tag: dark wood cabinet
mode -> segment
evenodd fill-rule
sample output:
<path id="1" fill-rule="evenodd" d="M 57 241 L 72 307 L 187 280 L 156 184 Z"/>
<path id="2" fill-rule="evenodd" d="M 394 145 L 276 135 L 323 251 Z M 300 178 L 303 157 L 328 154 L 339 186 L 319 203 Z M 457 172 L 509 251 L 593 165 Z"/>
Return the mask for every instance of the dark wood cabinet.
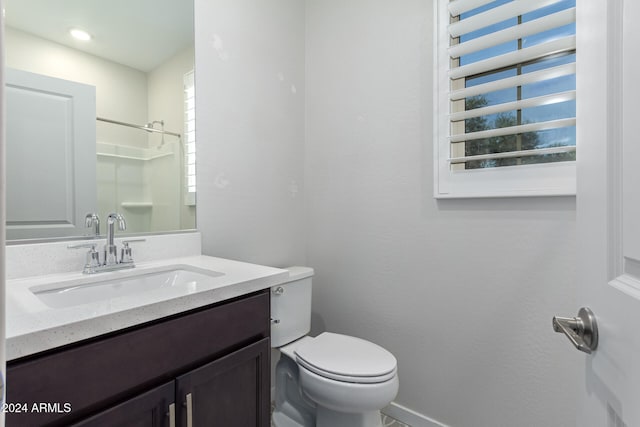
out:
<path id="1" fill-rule="evenodd" d="M 269 295 L 266 290 L 248 296 L 206 307 L 38 355 L 8 362 L 7 369 L 7 403 L 26 403 L 28 408 L 39 402 L 57 404 L 61 408 L 71 407 L 71 411 L 57 410 L 6 414 L 6 426 L 64 426 L 75 425 L 84 427 L 117 426 L 169 426 L 170 406 L 174 404 L 176 426 L 187 426 L 187 416 L 192 417 L 193 427 L 216 425 L 240 427 L 268 427 L 270 390 Z"/>
<path id="2" fill-rule="evenodd" d="M 71 425 L 74 427 L 113 427 L 117 426 L 138 427 L 170 427 L 170 408 L 173 403 L 173 411 L 175 411 L 175 385 L 173 381 L 144 393 L 77 423 Z"/>
<path id="3" fill-rule="evenodd" d="M 269 412 L 270 372 L 268 363 L 269 353 L 269 340 L 265 339 L 194 370 L 177 378 L 177 392 L 179 405 L 178 418 L 181 422 L 177 425 L 189 425 L 187 421 L 190 417 L 193 426 L 268 427 L 270 422 L 261 415 Z"/>

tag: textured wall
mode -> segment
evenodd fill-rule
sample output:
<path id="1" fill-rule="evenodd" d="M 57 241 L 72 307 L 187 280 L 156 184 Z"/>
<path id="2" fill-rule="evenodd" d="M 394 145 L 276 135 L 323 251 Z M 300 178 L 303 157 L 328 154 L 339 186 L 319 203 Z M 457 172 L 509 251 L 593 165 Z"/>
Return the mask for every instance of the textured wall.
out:
<path id="1" fill-rule="evenodd" d="M 555 314 L 572 315 L 575 311 L 575 202 L 573 198 L 437 201 L 432 198 L 432 78 L 432 2 L 428 0 L 310 0 L 306 1 L 196 0 L 196 52 L 198 155 L 198 226 L 203 234 L 203 253 L 280 266 L 305 262 L 316 269 L 314 284 L 314 329 L 348 333 L 370 339 L 390 349 L 399 359 L 400 384 L 398 403 L 453 427 L 567 427 L 575 425 L 575 393 L 580 357 L 562 337 L 552 332 L 549 319 Z"/>
<path id="2" fill-rule="evenodd" d="M 432 98 L 432 3 L 425 0 L 384 1 L 380 0 L 308 0 L 306 58 L 307 95 L 306 184 L 307 190 L 308 264 L 316 269 L 314 284 L 315 328 L 347 333 L 370 339 L 390 349 L 399 358 L 400 390 L 396 402 L 448 425 L 460 427 L 506 427 L 575 426 L 576 363 L 583 359 L 564 338 L 553 333 L 550 319 L 556 313 L 575 313 L 575 200 L 571 198 L 435 201 L 432 197 Z"/>
<path id="3" fill-rule="evenodd" d="M 198 190 L 197 195 L 197 222 L 203 236 L 203 253 L 276 266 L 285 266 L 304 263 L 303 189 L 304 109 L 304 2 L 296 0 L 276 0 L 267 2 L 258 0 L 195 0 L 196 54 L 196 113 Z"/>

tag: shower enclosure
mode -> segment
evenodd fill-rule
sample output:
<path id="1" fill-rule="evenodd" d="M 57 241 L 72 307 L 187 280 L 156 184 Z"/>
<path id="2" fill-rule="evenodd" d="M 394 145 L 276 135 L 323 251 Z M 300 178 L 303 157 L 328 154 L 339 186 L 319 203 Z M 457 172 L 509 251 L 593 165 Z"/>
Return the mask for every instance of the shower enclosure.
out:
<path id="1" fill-rule="evenodd" d="M 97 117 L 97 176 L 98 212 L 120 212 L 127 218 L 128 230 L 135 232 L 150 232 L 182 229 L 185 222 L 183 215 L 185 201 L 185 156 L 181 133 L 165 130 L 163 120 L 155 120 L 143 125 Z"/>

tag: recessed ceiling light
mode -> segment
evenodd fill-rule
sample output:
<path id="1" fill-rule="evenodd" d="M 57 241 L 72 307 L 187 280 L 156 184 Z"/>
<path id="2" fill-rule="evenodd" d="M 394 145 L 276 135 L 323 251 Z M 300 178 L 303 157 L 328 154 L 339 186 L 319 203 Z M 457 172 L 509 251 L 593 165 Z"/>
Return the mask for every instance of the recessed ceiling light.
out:
<path id="1" fill-rule="evenodd" d="M 74 28 L 70 30 L 70 32 L 71 36 L 78 40 L 84 41 L 88 41 L 91 40 L 91 35 L 87 32 L 83 30 L 76 28 Z"/>

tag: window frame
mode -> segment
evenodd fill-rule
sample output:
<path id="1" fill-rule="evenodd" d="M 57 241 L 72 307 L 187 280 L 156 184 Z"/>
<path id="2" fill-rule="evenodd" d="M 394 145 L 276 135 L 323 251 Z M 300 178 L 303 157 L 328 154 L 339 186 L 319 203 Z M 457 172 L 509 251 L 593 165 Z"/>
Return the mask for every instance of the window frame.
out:
<path id="1" fill-rule="evenodd" d="M 434 79 L 434 166 L 434 197 L 438 199 L 453 198 L 520 197 L 545 196 L 576 196 L 576 162 L 543 163 L 489 168 L 454 170 L 449 161 L 451 154 L 449 111 L 451 107 L 449 98 L 450 82 L 448 73 L 451 60 L 448 53 L 449 43 L 449 34 L 447 29 L 450 19 L 448 7 L 449 0 L 435 0 L 434 5 L 434 56 L 436 75 Z"/>

